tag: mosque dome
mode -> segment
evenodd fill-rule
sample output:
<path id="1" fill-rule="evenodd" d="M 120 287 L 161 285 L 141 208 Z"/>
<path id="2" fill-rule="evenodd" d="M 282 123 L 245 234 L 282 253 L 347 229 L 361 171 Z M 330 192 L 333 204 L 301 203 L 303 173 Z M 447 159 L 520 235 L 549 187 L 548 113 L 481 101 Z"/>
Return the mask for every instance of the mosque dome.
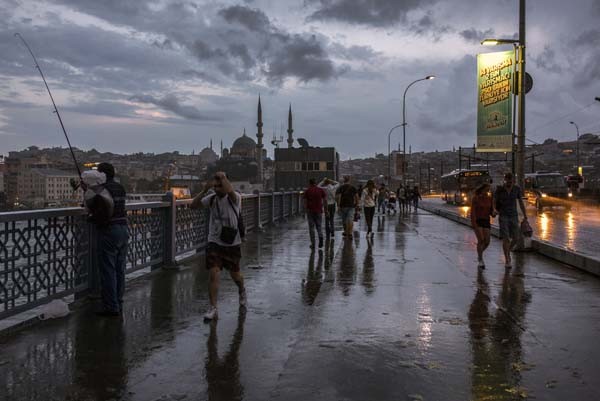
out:
<path id="1" fill-rule="evenodd" d="M 207 147 L 206 146 L 199 154 L 201 161 L 205 163 L 211 163 L 215 162 L 218 158 L 218 155 L 211 148 Z"/>
<path id="2" fill-rule="evenodd" d="M 231 149 L 231 154 L 244 155 L 250 156 L 254 154 L 256 147 L 256 142 L 251 138 L 247 136 L 244 129 L 244 134 L 240 137 L 235 140 Z"/>

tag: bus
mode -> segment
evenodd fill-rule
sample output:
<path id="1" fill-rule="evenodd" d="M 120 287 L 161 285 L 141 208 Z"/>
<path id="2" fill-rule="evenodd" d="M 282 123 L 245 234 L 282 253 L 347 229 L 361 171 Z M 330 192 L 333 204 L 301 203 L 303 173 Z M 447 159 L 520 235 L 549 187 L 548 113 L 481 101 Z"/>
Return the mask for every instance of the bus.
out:
<path id="1" fill-rule="evenodd" d="M 441 182 L 442 198 L 448 203 L 459 205 L 470 205 L 473 194 L 475 189 L 484 183 L 491 183 L 489 172 L 486 170 L 469 170 L 463 169 L 461 170 L 455 170 L 441 177 Z"/>

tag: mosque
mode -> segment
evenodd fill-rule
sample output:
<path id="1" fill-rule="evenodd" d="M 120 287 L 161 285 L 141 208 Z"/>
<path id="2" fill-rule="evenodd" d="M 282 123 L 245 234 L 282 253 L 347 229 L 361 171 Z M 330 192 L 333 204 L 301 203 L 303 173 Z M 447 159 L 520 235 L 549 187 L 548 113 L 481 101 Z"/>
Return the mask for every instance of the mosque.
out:
<path id="1" fill-rule="evenodd" d="M 221 156 L 207 165 L 207 178 L 211 176 L 218 171 L 225 171 L 234 185 L 235 189 L 244 192 L 251 192 L 254 190 L 266 190 L 272 187 L 272 174 L 274 164 L 272 160 L 267 157 L 267 153 L 263 143 L 263 125 L 261 100 L 259 95 L 257 113 L 257 128 L 256 141 L 251 137 L 246 134 L 245 128 L 242 135 L 235 140 L 230 148 L 223 148 L 223 144 L 221 140 Z M 206 148 L 200 153 L 202 160 L 205 160 L 203 153 L 205 153 L 208 158 L 213 159 L 214 150 Z M 291 134 L 291 125 L 290 126 L 288 140 L 288 147 L 292 147 L 293 141 Z M 288 121 L 291 124 L 292 112 L 290 107 Z"/>

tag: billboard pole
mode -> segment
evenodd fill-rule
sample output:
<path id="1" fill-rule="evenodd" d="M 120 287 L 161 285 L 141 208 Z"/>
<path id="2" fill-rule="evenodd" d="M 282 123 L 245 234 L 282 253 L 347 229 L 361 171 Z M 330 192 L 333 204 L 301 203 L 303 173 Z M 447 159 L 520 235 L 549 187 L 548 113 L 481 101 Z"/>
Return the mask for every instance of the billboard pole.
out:
<path id="1" fill-rule="evenodd" d="M 517 147 L 516 172 L 517 182 L 519 186 L 523 187 L 524 181 L 524 167 L 525 145 L 525 112 L 526 108 L 525 101 L 525 80 L 526 70 L 525 63 L 526 25 L 525 21 L 526 15 L 526 0 L 520 0 L 519 5 L 519 62 L 519 78 L 518 85 L 519 89 L 518 96 L 519 105 Z"/>

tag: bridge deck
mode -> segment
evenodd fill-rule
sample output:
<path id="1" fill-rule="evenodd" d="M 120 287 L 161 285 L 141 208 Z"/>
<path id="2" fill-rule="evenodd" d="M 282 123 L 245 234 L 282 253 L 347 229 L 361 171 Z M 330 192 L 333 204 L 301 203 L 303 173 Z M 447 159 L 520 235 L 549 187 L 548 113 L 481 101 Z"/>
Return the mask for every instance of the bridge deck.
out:
<path id="1" fill-rule="evenodd" d="M 600 357 L 600 281 L 534 254 L 516 254 L 516 268 L 506 274 L 500 256 L 500 243 L 494 239 L 487 254 L 487 270 L 477 274 L 473 234 L 467 228 L 424 212 L 406 217 L 376 218 L 376 233 L 371 245 L 362 235 L 345 243 L 338 232 L 334 245 L 311 255 L 305 223 L 297 219 L 249 237 L 243 248 L 249 301 L 247 313 L 239 312 L 234 284 L 223 276 L 220 298 L 220 320 L 215 324 L 203 324 L 201 312 L 207 307 L 206 274 L 202 260 L 190 261 L 182 271 L 163 271 L 133 282 L 126 294 L 126 309 L 123 320 L 103 320 L 92 315 L 92 306 L 76 311 L 70 317 L 38 324 L 0 343 L 0 396 L 7 400 L 241 400 L 457 400 L 480 399 L 511 400 L 533 395 L 538 399 L 600 399 L 600 385 L 595 367 Z"/>

